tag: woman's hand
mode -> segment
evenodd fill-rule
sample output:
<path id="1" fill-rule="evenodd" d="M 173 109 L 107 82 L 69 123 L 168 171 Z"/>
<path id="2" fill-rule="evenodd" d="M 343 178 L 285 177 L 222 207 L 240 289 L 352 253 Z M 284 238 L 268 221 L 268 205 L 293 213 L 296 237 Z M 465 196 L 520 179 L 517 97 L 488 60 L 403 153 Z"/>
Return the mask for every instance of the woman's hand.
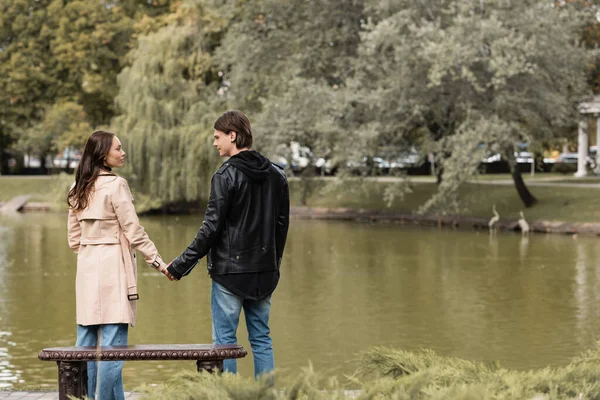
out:
<path id="1" fill-rule="evenodd" d="M 173 275 L 169 273 L 168 268 L 171 264 L 173 262 L 171 262 L 168 264 L 159 271 L 164 274 L 170 281 L 174 281 L 178 280 Z"/>

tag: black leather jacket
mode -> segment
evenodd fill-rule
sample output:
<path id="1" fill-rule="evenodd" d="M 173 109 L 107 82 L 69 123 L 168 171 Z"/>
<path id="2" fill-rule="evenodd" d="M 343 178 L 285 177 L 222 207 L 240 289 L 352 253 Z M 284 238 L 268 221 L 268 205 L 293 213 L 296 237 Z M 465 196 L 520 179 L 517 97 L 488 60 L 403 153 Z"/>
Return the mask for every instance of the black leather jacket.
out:
<path id="1" fill-rule="evenodd" d="M 285 245 L 289 223 L 289 191 L 286 177 L 283 170 L 255 152 L 251 152 L 265 160 L 261 167 L 241 165 L 241 161 L 235 155 L 222 165 L 212 178 L 211 185 L 211 192 L 203 223 L 195 238 L 183 253 L 173 261 L 168 270 L 176 279 L 187 275 L 201 258 L 208 254 L 207 264 L 209 275 L 215 275 L 271 271 L 279 270 Z"/>

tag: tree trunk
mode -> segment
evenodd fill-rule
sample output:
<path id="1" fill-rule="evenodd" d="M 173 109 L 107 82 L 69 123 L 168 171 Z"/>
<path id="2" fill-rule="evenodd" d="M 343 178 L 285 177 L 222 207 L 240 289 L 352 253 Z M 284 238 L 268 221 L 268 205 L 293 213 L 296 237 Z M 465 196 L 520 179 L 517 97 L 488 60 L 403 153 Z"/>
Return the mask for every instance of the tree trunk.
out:
<path id="1" fill-rule="evenodd" d="M 520 198 L 525 206 L 527 208 L 531 207 L 539 201 L 531 194 L 524 181 L 521 173 L 518 168 L 517 163 L 513 167 L 512 176 L 515 186 Z"/>
<path id="2" fill-rule="evenodd" d="M 443 167 L 438 167 L 436 171 L 436 183 L 438 186 L 442 183 L 443 177 Z"/>
<path id="3" fill-rule="evenodd" d="M 70 153 L 69 151 L 69 156 L 66 157 L 66 164 L 64 170 L 65 173 L 69 173 L 70 171 L 71 170 L 69 168 L 71 160 Z"/>
<path id="4" fill-rule="evenodd" d="M 4 149 L 0 148 L 0 175 L 4 175 L 8 174 L 8 158 L 5 152 L 4 153 Z"/>
<path id="5" fill-rule="evenodd" d="M 41 170 L 44 175 L 48 175 L 49 171 L 49 169 L 46 162 L 47 154 L 45 153 L 41 156 L 40 157 L 40 164 Z"/>
<path id="6" fill-rule="evenodd" d="M 436 169 L 436 182 L 438 186 L 442 183 L 443 179 L 444 167 L 444 160 L 445 160 L 451 157 L 451 152 L 444 151 L 443 153 L 442 151 L 442 158 L 438 164 L 437 168 Z"/>

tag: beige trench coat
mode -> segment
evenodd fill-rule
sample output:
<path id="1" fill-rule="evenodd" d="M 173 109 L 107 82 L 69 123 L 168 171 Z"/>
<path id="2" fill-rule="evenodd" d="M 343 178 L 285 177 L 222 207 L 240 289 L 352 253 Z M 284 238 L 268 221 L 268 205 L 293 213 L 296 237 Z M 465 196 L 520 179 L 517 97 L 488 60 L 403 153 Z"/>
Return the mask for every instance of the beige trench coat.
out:
<path id="1" fill-rule="evenodd" d="M 134 250 L 140 251 L 148 265 L 152 264 L 160 270 L 166 267 L 155 246 L 140 223 L 133 205 L 133 199 L 126 179 L 112 175 L 100 175 L 97 180 L 87 208 L 79 213 L 69 209 L 68 222 L 68 244 L 77 254 L 76 295 L 76 317 L 78 325 L 90 325 L 120 323 L 136 324 L 136 300 L 128 300 L 128 294 L 137 293 L 137 276 Z M 131 272 L 127 280 L 127 269 Z"/>

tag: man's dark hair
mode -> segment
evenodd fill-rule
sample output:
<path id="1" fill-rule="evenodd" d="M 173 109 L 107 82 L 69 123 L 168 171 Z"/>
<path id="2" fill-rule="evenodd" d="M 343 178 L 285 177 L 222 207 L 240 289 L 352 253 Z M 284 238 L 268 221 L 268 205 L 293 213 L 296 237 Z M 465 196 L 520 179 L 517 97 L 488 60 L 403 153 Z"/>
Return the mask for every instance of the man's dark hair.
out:
<path id="1" fill-rule="evenodd" d="M 214 129 L 229 134 L 233 131 L 237 133 L 235 144 L 238 149 L 247 148 L 251 148 L 253 140 L 250 122 L 246 115 L 240 111 L 236 110 L 230 110 L 222 114 L 214 123 Z"/>

